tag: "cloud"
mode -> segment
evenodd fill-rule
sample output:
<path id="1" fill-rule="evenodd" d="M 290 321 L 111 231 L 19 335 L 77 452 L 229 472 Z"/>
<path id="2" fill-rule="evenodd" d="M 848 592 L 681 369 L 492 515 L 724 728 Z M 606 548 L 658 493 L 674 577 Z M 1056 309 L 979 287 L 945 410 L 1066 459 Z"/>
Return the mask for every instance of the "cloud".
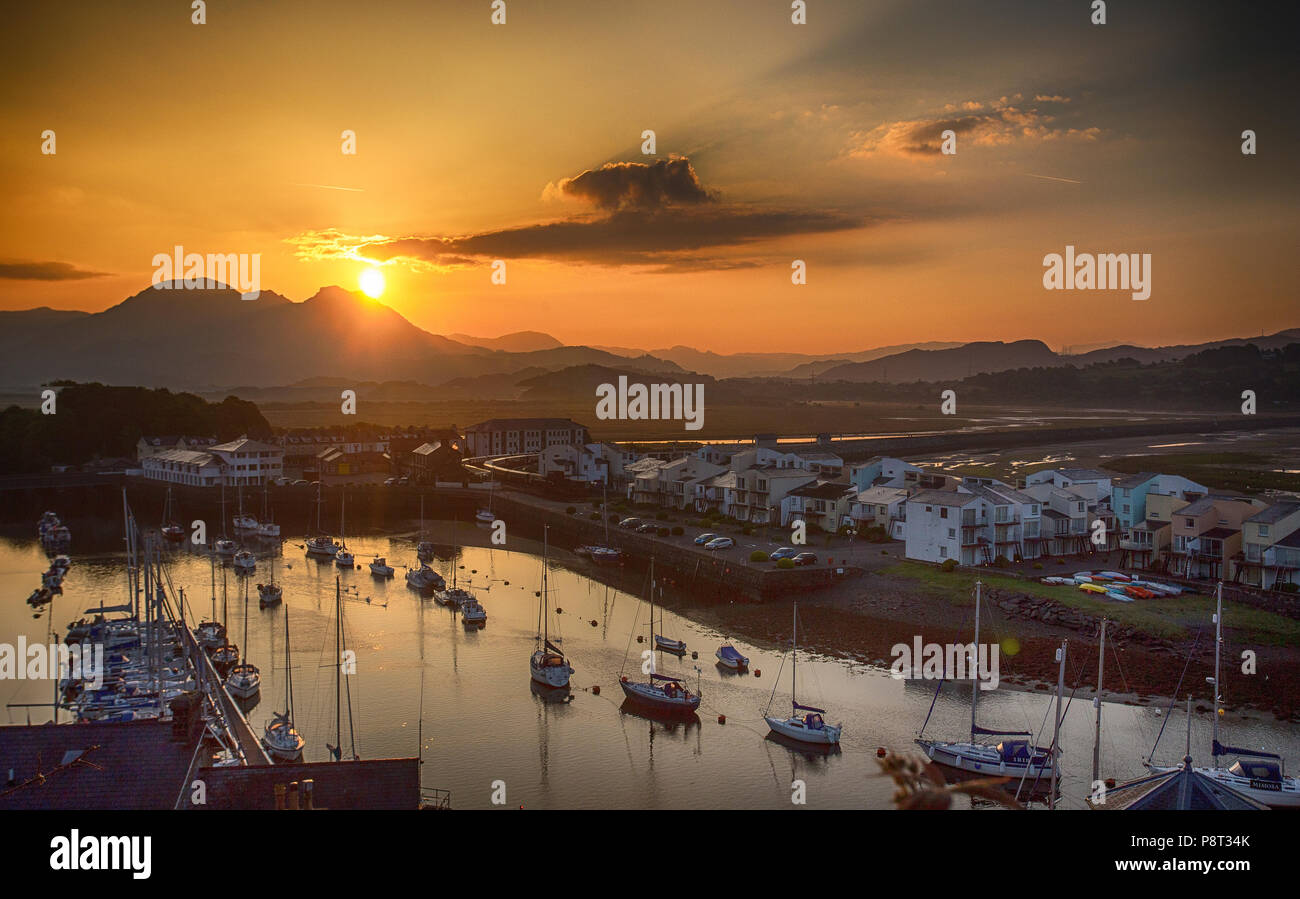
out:
<path id="1" fill-rule="evenodd" d="M 0 262 L 0 279 L 17 280 L 62 281 L 82 280 L 108 276 L 108 273 L 89 271 L 80 269 L 68 263 L 43 261 L 17 261 L 13 262 Z"/>
<path id="2" fill-rule="evenodd" d="M 752 259 L 737 258 L 737 251 L 768 240 L 851 230 L 882 222 L 886 218 L 853 215 L 834 210 L 769 209 L 722 203 L 702 184 L 687 159 L 678 157 L 653 163 L 612 163 L 559 182 L 547 191 L 577 197 L 594 205 L 599 212 L 571 218 L 459 235 L 353 236 L 333 229 L 303 233 L 288 240 L 298 248 L 297 258 L 309 261 L 336 259 L 402 264 L 418 270 L 442 270 L 501 259 L 542 259 L 589 265 L 650 267 L 657 272 L 741 268 L 760 264 Z"/>
<path id="3" fill-rule="evenodd" d="M 546 195 L 560 195 L 584 200 L 603 210 L 638 209 L 659 209 L 674 205 L 692 205 L 713 202 L 716 198 L 703 187 L 688 158 L 675 156 L 650 163 L 634 162 L 607 163 L 595 170 L 587 170 L 576 176 L 562 180 L 556 185 L 547 185 Z"/>
<path id="4" fill-rule="evenodd" d="M 1035 104 L 1021 105 L 1022 96 L 1018 94 L 1011 97 L 1004 96 L 986 104 L 974 101 L 945 105 L 945 115 L 883 124 L 869 131 L 854 132 L 848 154 L 852 157 L 869 157 L 879 154 L 907 158 L 942 158 L 940 150 L 943 132 L 951 129 L 967 146 L 992 147 L 1060 140 L 1098 140 L 1103 134 L 1098 127 L 1076 128 L 1058 124 L 1055 116 L 1040 111 Z M 1034 102 L 1069 103 L 1068 97 L 1037 95 Z M 959 111 L 967 114 L 953 115 Z"/>

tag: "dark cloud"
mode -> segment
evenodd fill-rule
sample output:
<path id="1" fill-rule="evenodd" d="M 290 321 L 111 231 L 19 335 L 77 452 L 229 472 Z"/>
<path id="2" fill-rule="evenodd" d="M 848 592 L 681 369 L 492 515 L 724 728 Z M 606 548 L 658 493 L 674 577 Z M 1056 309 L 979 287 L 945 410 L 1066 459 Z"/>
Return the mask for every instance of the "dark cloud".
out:
<path id="1" fill-rule="evenodd" d="M 715 198 L 704 188 L 689 160 L 683 157 L 672 157 L 651 163 L 631 162 L 607 163 L 598 169 L 585 171 L 575 177 L 563 179 L 558 185 L 559 194 L 589 201 L 602 210 L 637 209 L 657 209 L 674 205 L 692 205 L 712 202 Z"/>
<path id="2" fill-rule="evenodd" d="M 81 270 L 68 263 L 39 261 L 21 262 L 0 262 L 0 279 L 17 280 L 61 281 L 82 280 L 108 276 L 108 273 Z"/>
<path id="3" fill-rule="evenodd" d="M 478 260 L 522 258 L 542 258 L 608 265 L 657 265 L 671 268 L 672 260 L 690 260 L 691 267 L 708 267 L 699 254 L 725 247 L 736 247 L 768 239 L 850 230 L 873 223 L 868 220 L 831 211 L 758 210 L 717 206 L 694 210 L 668 209 L 651 212 L 623 210 L 604 218 L 560 221 L 453 237 L 408 237 L 358 245 L 357 252 L 364 257 L 385 260 L 403 257 L 437 265 L 456 265 L 468 257 Z"/>

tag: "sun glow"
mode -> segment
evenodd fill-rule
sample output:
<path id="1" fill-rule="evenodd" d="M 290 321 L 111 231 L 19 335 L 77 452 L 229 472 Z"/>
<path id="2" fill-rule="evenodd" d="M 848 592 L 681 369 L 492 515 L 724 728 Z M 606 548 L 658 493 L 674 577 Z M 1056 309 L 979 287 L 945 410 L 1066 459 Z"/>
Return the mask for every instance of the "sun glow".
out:
<path id="1" fill-rule="evenodd" d="M 370 268 L 363 271 L 359 277 L 359 284 L 361 291 L 371 298 L 377 298 L 383 294 L 385 287 L 385 279 L 381 271 L 375 268 Z"/>

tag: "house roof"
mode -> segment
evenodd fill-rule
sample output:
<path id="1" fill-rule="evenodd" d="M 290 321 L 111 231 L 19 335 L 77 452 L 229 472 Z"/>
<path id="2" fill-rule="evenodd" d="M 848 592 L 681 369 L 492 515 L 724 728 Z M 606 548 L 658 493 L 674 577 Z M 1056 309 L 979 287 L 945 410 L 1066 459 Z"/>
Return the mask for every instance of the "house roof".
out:
<path id="1" fill-rule="evenodd" d="M 899 488 L 879 486 L 874 486 L 859 493 L 857 497 L 858 502 L 874 504 L 890 504 L 907 498 L 907 491 L 903 488 Z"/>
<path id="2" fill-rule="evenodd" d="M 150 459 L 194 465 L 199 467 L 203 467 L 218 461 L 211 453 L 203 451 L 173 449 L 159 452 L 153 455 Z"/>
<path id="3" fill-rule="evenodd" d="M 1224 539 L 1240 533 L 1240 529 L 1224 527 L 1216 527 L 1203 533 L 1199 536 L 1214 539 Z"/>
<path id="4" fill-rule="evenodd" d="M 255 441 L 245 436 L 241 437 L 223 444 L 214 445 L 210 449 L 215 452 L 235 452 L 239 451 L 250 452 L 271 452 L 280 451 L 280 446 Z"/>
<path id="5" fill-rule="evenodd" d="M 1150 531 L 1157 531 L 1170 526 L 1170 522 L 1157 519 L 1147 519 L 1142 522 L 1138 523 L 1135 527 Z"/>
<path id="6" fill-rule="evenodd" d="M 908 499 L 908 504 L 920 503 L 953 507 L 962 507 L 978 500 L 976 495 L 969 493 L 960 493 L 955 491 L 935 490 L 921 490 Z"/>
<path id="7" fill-rule="evenodd" d="M 1158 473 L 1146 472 L 1140 472 L 1135 474 L 1129 475 L 1113 482 L 1113 487 L 1125 489 L 1132 489 L 1159 477 Z"/>
<path id="8" fill-rule="evenodd" d="M 182 788 L 199 738 L 174 740 L 171 723 L 148 720 L 132 722 L 10 726 L 0 727 L 0 771 L 14 770 L 15 787 L 0 786 L 0 809 L 100 810 L 141 809 L 173 809 Z"/>
<path id="9" fill-rule="evenodd" d="M 1248 522 L 1262 524 L 1269 524 L 1274 523 L 1300 510 L 1300 502 L 1287 500 L 1278 502 L 1260 511 L 1246 520 Z"/>
<path id="10" fill-rule="evenodd" d="M 824 499 L 838 499 L 853 491 L 852 485 L 830 481 L 819 481 L 800 486 L 790 491 L 787 495 Z"/>

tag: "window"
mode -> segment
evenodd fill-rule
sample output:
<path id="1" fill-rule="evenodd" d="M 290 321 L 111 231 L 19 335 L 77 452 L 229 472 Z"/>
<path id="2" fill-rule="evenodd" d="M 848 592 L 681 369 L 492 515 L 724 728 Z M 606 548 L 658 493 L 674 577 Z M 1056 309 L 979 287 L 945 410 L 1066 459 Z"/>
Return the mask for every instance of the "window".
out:
<path id="1" fill-rule="evenodd" d="M 1269 537 L 1269 525 L 1259 525 L 1258 527 L 1259 537 Z"/>
<path id="2" fill-rule="evenodd" d="M 947 507 L 942 507 L 940 510 L 940 517 L 944 519 L 948 518 L 948 511 Z"/>
<path id="3" fill-rule="evenodd" d="M 1195 526 L 1195 520 L 1192 518 L 1185 518 L 1185 527 L 1191 528 Z"/>
<path id="4" fill-rule="evenodd" d="M 955 539 L 956 534 L 954 528 L 948 528 L 948 539 Z"/>
<path id="5" fill-rule="evenodd" d="M 941 558 L 947 556 L 947 547 L 943 546 L 939 546 L 939 554 Z"/>
<path id="6" fill-rule="evenodd" d="M 1122 511 L 1127 514 L 1131 512 L 1130 504 L 1124 504 L 1122 507 Z"/>

